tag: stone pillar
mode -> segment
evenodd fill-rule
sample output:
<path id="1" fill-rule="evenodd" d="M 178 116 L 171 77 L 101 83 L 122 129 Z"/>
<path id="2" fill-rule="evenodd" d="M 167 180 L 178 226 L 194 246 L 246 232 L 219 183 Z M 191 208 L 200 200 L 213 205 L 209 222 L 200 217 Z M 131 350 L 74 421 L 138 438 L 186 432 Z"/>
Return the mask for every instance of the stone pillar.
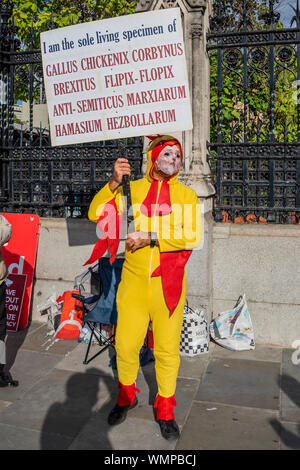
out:
<path id="1" fill-rule="evenodd" d="M 205 212 L 211 211 L 212 205 L 212 197 L 215 191 L 211 181 L 210 170 L 207 160 L 207 149 L 206 144 L 209 140 L 210 128 L 209 112 L 210 108 L 209 69 L 209 59 L 206 50 L 206 35 L 209 25 L 209 18 L 212 13 L 212 0 L 140 0 L 137 7 L 136 12 L 156 10 L 177 7 L 181 9 L 182 15 L 185 50 L 186 54 L 193 119 L 193 129 L 176 135 L 181 140 L 184 154 L 184 167 L 180 174 L 179 180 L 194 189 L 205 207 Z"/>

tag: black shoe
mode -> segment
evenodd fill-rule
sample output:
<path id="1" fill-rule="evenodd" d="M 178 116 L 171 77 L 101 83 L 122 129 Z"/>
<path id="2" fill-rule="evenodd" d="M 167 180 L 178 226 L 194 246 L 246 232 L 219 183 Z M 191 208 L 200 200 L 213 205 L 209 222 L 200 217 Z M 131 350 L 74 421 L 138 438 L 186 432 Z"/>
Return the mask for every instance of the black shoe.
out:
<path id="1" fill-rule="evenodd" d="M 177 424 L 175 420 L 156 420 L 159 424 L 162 436 L 166 439 L 169 440 L 174 440 L 179 438 L 180 434 L 180 432 Z"/>
<path id="2" fill-rule="evenodd" d="M 19 385 L 19 382 L 15 380 L 14 381 L 10 375 L 6 375 L 3 373 L 1 374 L 0 375 L 0 387 L 14 386 L 15 387 Z"/>
<path id="3" fill-rule="evenodd" d="M 127 411 L 134 408 L 138 403 L 137 397 L 136 396 L 134 402 L 132 405 L 124 406 L 120 406 L 116 404 L 114 408 L 111 411 L 108 417 L 108 424 L 112 425 L 116 425 L 121 423 L 125 421 L 127 415 Z"/>

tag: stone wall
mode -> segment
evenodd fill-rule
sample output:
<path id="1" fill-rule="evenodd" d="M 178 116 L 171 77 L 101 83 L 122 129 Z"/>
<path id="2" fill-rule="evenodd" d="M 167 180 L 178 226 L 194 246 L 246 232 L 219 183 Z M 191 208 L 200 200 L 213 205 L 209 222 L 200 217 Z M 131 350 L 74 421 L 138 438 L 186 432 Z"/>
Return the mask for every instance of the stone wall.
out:
<path id="1" fill-rule="evenodd" d="M 203 306 L 208 320 L 224 310 L 233 306 L 240 295 L 245 292 L 257 342 L 291 347 L 293 341 L 300 338 L 300 231 L 298 226 L 215 224 L 207 213 L 204 228 L 204 244 L 202 249 L 194 251 L 187 265 L 187 298 L 190 306 Z M 95 224 L 86 220 L 41 219 L 41 224 L 32 305 L 32 319 L 36 321 L 46 321 L 46 317 L 40 317 L 36 307 L 54 292 L 58 295 L 67 289 L 72 288 L 75 275 L 85 270 L 83 264 L 88 258 L 96 241 Z"/>

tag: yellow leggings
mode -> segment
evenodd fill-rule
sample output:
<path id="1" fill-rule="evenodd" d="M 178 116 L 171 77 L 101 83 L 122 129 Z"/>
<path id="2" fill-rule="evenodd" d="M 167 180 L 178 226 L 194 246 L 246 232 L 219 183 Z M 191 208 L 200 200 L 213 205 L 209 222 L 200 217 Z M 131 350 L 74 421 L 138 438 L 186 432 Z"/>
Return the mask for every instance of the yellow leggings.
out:
<path id="1" fill-rule="evenodd" d="M 174 313 L 169 318 L 169 310 L 166 304 L 163 292 L 161 277 L 152 277 L 149 282 L 148 277 L 136 277 L 131 280 L 129 275 L 122 278 L 117 294 L 117 302 L 118 316 L 116 336 L 117 365 L 119 381 L 124 385 L 130 385 L 136 381 L 139 367 L 139 352 L 144 343 L 150 319 L 152 323 L 154 345 L 155 367 L 159 396 L 169 397 L 175 394 L 177 376 L 180 363 L 179 347 L 185 299 L 185 276 L 183 282 L 182 296 Z"/>

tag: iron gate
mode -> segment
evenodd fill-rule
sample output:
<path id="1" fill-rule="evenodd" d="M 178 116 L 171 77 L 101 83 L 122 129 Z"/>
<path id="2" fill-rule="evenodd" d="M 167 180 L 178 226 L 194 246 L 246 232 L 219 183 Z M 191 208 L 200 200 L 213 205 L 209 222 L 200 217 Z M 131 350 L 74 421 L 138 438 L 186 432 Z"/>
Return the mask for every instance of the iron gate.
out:
<path id="1" fill-rule="evenodd" d="M 286 8 L 293 9 L 293 17 L 289 28 L 284 28 L 280 21 L 277 0 L 262 1 L 256 2 L 262 5 L 259 12 L 252 12 L 253 1 L 249 0 L 232 1 L 231 23 L 225 0 L 214 0 L 214 15 L 211 19 L 207 48 L 211 63 L 211 140 L 208 144 L 209 159 L 213 174 L 216 190 L 214 214 L 217 221 L 276 223 L 299 223 L 300 217 L 300 40 L 300 14 L 298 0 L 296 5 L 287 4 Z"/>

